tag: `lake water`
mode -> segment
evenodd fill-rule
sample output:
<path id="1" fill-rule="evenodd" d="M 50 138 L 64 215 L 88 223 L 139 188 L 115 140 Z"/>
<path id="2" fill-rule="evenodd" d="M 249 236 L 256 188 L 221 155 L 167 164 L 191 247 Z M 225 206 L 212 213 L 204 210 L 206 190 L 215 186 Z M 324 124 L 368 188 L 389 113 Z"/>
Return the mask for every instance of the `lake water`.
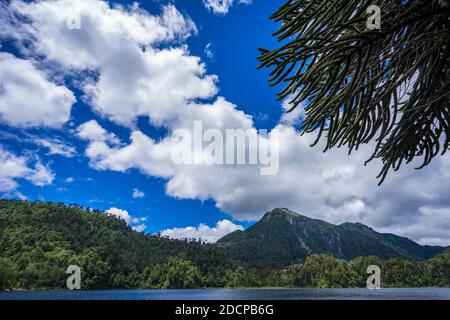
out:
<path id="1" fill-rule="evenodd" d="M 450 300 L 450 288 L 419 288 L 397 289 L 381 289 L 377 290 L 359 289 L 314 289 L 303 288 L 299 289 L 205 289 L 183 290 L 115 290 L 79 291 L 35 291 L 13 292 L 0 292 L 0 300 L 280 300 L 331 300 L 367 300 L 390 299 L 413 300 Z"/>

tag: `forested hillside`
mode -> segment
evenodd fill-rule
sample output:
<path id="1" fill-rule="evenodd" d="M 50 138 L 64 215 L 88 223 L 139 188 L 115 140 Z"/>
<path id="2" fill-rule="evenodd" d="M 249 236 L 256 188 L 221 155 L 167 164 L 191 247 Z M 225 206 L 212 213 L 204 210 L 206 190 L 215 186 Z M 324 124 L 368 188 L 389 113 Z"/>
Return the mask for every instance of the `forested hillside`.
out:
<path id="1" fill-rule="evenodd" d="M 436 246 L 423 246 L 409 239 L 392 234 L 379 233 L 360 223 L 344 223 L 340 225 L 336 225 L 317 219 L 312 219 L 284 208 L 277 208 L 265 214 L 263 218 L 245 231 L 236 231 L 220 239 L 218 243 L 235 262 L 248 267 L 267 268 L 285 267 L 291 264 L 302 262 L 311 254 L 326 253 L 341 259 L 350 260 L 359 256 L 374 256 L 384 259 L 395 258 L 399 257 L 414 260 L 426 260 L 444 251 L 447 248 Z"/>
<path id="2" fill-rule="evenodd" d="M 153 235 L 146 235 L 134 231 L 123 221 L 99 211 L 93 211 L 75 206 L 51 203 L 0 200 L 0 289 L 64 289 L 67 277 L 66 270 L 71 263 L 81 268 L 82 289 L 153 288 L 245 287 L 365 287 L 367 278 L 366 269 L 369 264 L 378 264 L 382 271 L 382 282 L 385 287 L 436 286 L 450 286 L 450 250 L 446 251 L 428 260 L 422 262 L 397 258 L 385 260 L 375 257 L 358 257 L 350 261 L 336 258 L 329 254 L 312 254 L 303 261 L 281 268 L 267 266 L 263 268 L 251 268 L 236 261 L 231 261 L 221 245 L 207 244 L 166 239 Z"/>
<path id="3" fill-rule="evenodd" d="M 83 286 L 89 288 L 124 288 L 139 287 L 149 280 L 141 277 L 151 275 L 152 267 L 167 263 L 167 257 L 188 257 L 197 273 L 201 273 L 204 285 L 219 286 L 225 285 L 220 277 L 230 265 L 222 251 L 213 245 L 173 240 L 135 232 L 122 220 L 98 211 L 84 210 L 76 206 L 67 207 L 62 204 L 48 203 L 32 203 L 17 201 L 0 201 L 0 270 L 2 279 L 8 278 L 7 282 L 17 288 L 54 288 L 65 286 L 67 267 L 72 264 L 80 266 L 83 273 Z M 188 283 L 184 286 L 198 286 L 198 283 Z M 172 264 L 182 259 L 170 260 Z"/>

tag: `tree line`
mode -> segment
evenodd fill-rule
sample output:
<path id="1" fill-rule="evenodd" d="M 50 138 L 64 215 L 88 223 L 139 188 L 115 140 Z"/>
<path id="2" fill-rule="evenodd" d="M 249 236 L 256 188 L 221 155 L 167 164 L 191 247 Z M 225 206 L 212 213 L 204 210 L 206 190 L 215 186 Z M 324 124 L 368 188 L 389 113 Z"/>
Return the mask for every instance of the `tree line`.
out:
<path id="1" fill-rule="evenodd" d="M 397 258 L 384 261 L 376 257 L 359 257 L 349 261 L 337 259 L 329 254 L 315 254 L 308 257 L 304 262 L 277 269 L 265 268 L 247 268 L 230 261 L 221 248 L 212 244 L 167 239 L 135 232 L 121 220 L 98 211 L 86 210 L 76 206 L 51 203 L 12 201 L 0 200 L 0 290 L 23 289 L 66 289 L 67 268 L 70 264 L 81 267 L 81 289 L 156 289 L 266 287 L 366 287 L 368 265 L 378 265 L 381 269 L 382 287 L 399 287 L 450 286 L 450 250 L 423 262 Z"/>

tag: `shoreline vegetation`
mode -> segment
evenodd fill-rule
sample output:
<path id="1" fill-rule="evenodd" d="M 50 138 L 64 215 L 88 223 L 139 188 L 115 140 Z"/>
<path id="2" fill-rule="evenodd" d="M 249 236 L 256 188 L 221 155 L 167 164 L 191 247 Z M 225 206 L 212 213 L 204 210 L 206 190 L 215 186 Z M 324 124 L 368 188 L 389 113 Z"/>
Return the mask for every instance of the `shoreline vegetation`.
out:
<path id="1" fill-rule="evenodd" d="M 234 288 L 365 288 L 368 275 L 366 271 L 369 265 L 378 265 L 381 269 L 382 288 L 450 287 L 450 249 L 424 261 L 418 261 L 401 258 L 381 259 L 375 256 L 359 257 L 349 260 L 338 259 L 329 254 L 323 253 L 312 254 L 303 261 L 280 268 L 263 267 L 249 268 L 231 260 L 220 245 L 190 241 L 175 240 L 133 231 L 124 221 L 101 212 L 78 206 L 52 203 L 0 200 L 0 290 L 28 291 L 38 289 L 42 291 L 66 289 L 67 271 L 68 265 L 78 265 L 81 269 L 82 290 L 165 289 L 181 289 L 206 288 L 211 289 Z"/>
<path id="2" fill-rule="evenodd" d="M 44 288 L 22 289 L 14 289 L 16 288 L 0 290 L 0 294 L 3 292 L 9 292 L 13 293 L 22 292 L 26 293 L 35 292 L 49 293 L 52 292 L 56 293 L 65 292 L 70 292 L 85 291 L 89 292 L 102 291 L 118 291 L 116 292 L 125 291 L 167 291 L 167 292 L 183 290 L 230 290 L 228 291 L 239 290 L 287 290 L 296 289 L 317 290 L 346 289 L 377 290 L 392 290 L 437 289 L 450 289 L 450 287 L 429 286 L 425 287 L 382 287 L 378 289 L 369 289 L 365 287 L 326 287 L 322 288 L 312 287 L 233 287 L 210 287 L 188 288 L 165 288 L 161 289 L 149 288 L 145 289 L 141 288 L 121 288 L 99 289 L 87 289 L 83 288 L 79 289 L 55 288 Z"/>

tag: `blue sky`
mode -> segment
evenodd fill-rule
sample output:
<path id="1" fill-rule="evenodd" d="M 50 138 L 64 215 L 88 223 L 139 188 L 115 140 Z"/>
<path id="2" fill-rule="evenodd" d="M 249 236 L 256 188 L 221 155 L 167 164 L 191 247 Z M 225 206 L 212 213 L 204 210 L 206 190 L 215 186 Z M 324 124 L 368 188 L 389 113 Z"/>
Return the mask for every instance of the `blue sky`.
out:
<path id="1" fill-rule="evenodd" d="M 290 115 L 283 113 L 290 100 L 276 101 L 277 88 L 268 87 L 268 70 L 257 70 L 258 47 L 273 48 L 278 44 L 270 34 L 278 28 L 268 17 L 285 1 L 229 1 L 231 7 L 220 7 L 220 1 L 211 0 L 169 1 L 113 1 L 87 0 L 27 1 L 14 0 L 0 4 L 0 197 L 73 203 L 101 210 L 115 209 L 110 211 L 147 233 L 165 231 L 170 236 L 201 236 L 213 241 L 225 233 L 248 226 L 274 207 L 286 207 L 309 216 L 337 223 L 348 221 L 362 222 L 380 231 L 397 233 L 427 244 L 450 244 L 450 200 L 447 183 L 441 178 L 448 175 L 450 164 L 447 158 L 437 159 L 430 167 L 417 173 L 410 165 L 387 180 L 381 188 L 377 186 L 378 163 L 363 166 L 371 151 L 370 145 L 348 158 L 346 150 L 337 150 L 324 154 L 320 147 L 310 148 L 314 135 L 301 135 L 297 125 L 303 116 L 303 105 Z M 268 129 L 272 135 L 266 141 L 280 140 L 280 169 L 275 176 L 261 176 L 254 168 L 246 166 L 227 167 L 219 166 L 175 167 L 165 156 L 170 144 L 167 140 L 176 128 L 199 120 L 222 131 L 229 128 Z M 78 14 L 81 19 L 80 28 L 70 28 L 65 24 Z"/>

